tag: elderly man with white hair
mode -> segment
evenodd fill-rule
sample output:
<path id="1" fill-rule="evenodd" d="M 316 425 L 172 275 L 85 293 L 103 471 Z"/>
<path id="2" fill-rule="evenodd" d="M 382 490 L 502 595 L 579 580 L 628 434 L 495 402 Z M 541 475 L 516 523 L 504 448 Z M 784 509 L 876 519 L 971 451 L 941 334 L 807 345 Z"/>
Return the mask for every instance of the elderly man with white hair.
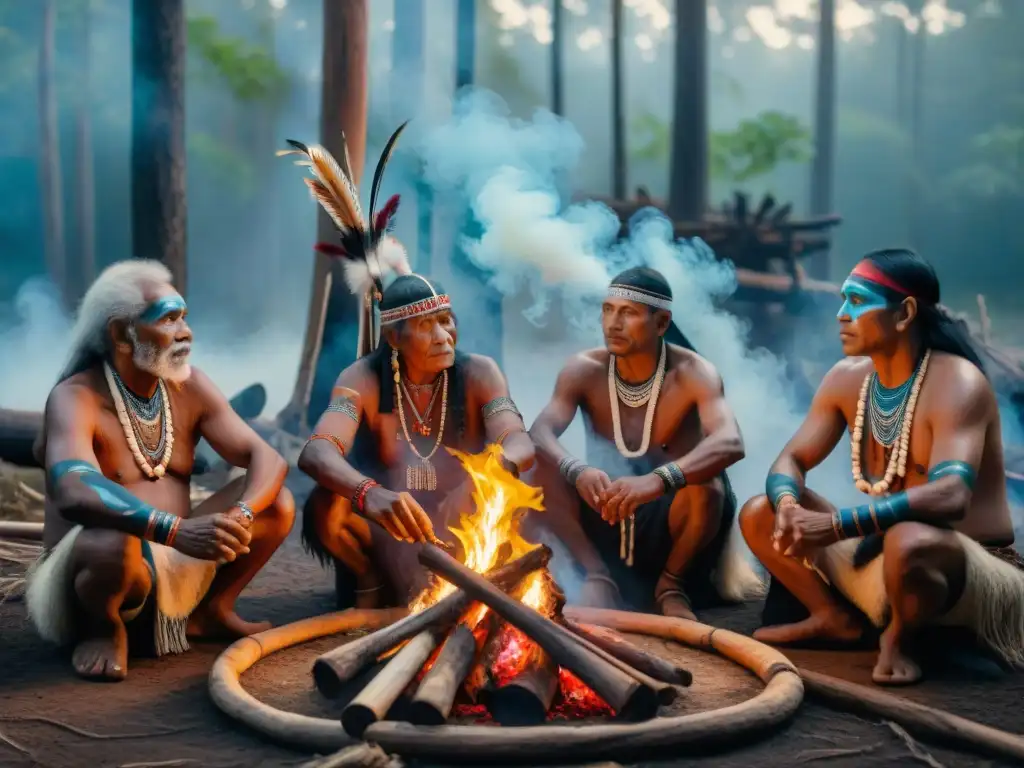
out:
<path id="1" fill-rule="evenodd" d="M 77 673 L 91 679 L 118 680 L 125 678 L 129 650 L 156 655 L 184 652 L 188 637 L 231 639 L 265 630 L 270 624 L 243 621 L 234 610 L 237 597 L 287 536 L 294 521 L 294 501 L 284 485 L 287 463 L 234 412 L 226 399 L 205 374 L 189 365 L 192 337 L 185 302 L 172 285 L 170 272 L 157 261 L 131 260 L 114 264 L 100 275 L 84 297 L 73 334 L 69 360 L 47 400 L 44 427 L 35 450 L 48 475 L 43 554 L 29 573 L 26 600 L 32 621 L 43 639 L 74 648 L 72 663 Z M 193 510 L 189 498 L 195 446 L 202 437 L 230 464 L 248 470 Z"/>

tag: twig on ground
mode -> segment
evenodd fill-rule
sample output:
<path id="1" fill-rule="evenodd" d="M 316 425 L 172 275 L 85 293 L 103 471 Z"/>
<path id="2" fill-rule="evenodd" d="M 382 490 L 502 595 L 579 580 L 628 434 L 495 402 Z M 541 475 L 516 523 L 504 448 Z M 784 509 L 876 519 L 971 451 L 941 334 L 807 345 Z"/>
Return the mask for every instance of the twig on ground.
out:
<path id="1" fill-rule="evenodd" d="M 18 481 L 17 484 L 18 489 L 31 500 L 40 503 L 45 503 L 45 496 L 41 493 L 32 488 L 22 481 Z"/>
<path id="2" fill-rule="evenodd" d="M 376 745 L 358 744 L 343 749 L 325 757 L 318 757 L 313 760 L 303 764 L 299 768 L 402 768 L 403 764 L 398 758 L 393 758 Z"/>
<path id="3" fill-rule="evenodd" d="M 795 757 L 795 762 L 800 763 L 806 763 L 821 760 L 826 760 L 859 755 L 865 755 L 874 751 L 881 744 L 875 744 L 870 746 L 858 748 L 843 748 L 827 749 L 805 750 L 798 753 Z"/>
<path id="4" fill-rule="evenodd" d="M 172 768 L 176 766 L 180 766 L 189 765 L 197 762 L 197 760 L 185 758 L 186 759 L 177 759 L 155 762 L 137 762 L 120 764 L 119 768 Z"/>
<path id="5" fill-rule="evenodd" d="M 43 716 L 16 716 L 0 715 L 0 722 L 34 722 L 48 724 L 87 738 L 98 740 L 109 740 L 145 738 L 178 734 L 190 729 L 187 728 L 179 728 L 131 733 L 102 734 L 80 728 L 58 720 Z"/>
<path id="6" fill-rule="evenodd" d="M 903 728 L 895 722 L 886 720 L 884 723 L 895 735 L 903 741 L 913 757 L 917 760 L 933 768 L 946 768 L 943 764 L 938 761 L 931 755 Z"/>

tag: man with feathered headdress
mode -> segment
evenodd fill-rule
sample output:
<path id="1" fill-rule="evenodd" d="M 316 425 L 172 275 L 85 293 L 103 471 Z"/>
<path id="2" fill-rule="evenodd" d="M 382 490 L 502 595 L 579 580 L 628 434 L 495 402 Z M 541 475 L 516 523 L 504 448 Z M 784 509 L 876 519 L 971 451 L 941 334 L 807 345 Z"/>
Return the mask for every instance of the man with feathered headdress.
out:
<path id="1" fill-rule="evenodd" d="M 303 515 L 303 544 L 323 562 L 335 562 L 339 604 L 378 607 L 389 599 L 404 604 L 425 581 L 412 547 L 395 546 L 395 542 L 432 541 L 454 524 L 469 502 L 471 483 L 458 462 L 444 447 L 479 453 L 488 443 L 501 446 L 500 462 L 516 476 L 533 464 L 534 448 L 509 393 L 506 379 L 493 358 L 456 352 L 457 331 L 450 298 L 436 281 L 412 273 L 401 244 L 387 233 L 399 200 L 395 195 L 374 215 L 383 170 L 404 125 L 392 135 L 378 163 L 371 188 L 369 218 L 363 215 L 356 188 L 326 149 L 290 142 L 314 176 L 304 180 L 341 233 L 340 245 L 318 244 L 319 251 L 344 259 L 346 282 L 361 302 L 358 360 L 339 374 L 328 405 L 300 456 L 299 467 L 317 482 Z M 385 289 L 383 280 L 390 274 L 398 275 Z"/>

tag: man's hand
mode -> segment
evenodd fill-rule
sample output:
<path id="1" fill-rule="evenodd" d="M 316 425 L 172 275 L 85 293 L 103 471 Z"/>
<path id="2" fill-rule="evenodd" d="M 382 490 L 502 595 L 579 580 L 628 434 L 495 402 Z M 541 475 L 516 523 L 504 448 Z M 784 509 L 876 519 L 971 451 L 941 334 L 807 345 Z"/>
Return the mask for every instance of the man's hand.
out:
<path id="1" fill-rule="evenodd" d="M 838 541 L 833 524 L 831 513 L 809 510 L 792 501 L 782 503 L 776 513 L 776 527 L 773 535 L 775 551 L 782 551 L 786 557 L 805 558 L 817 551 Z"/>
<path id="2" fill-rule="evenodd" d="M 576 481 L 576 489 L 580 496 L 591 508 L 600 513 L 602 508 L 601 497 L 602 493 L 611 485 L 611 480 L 605 472 L 589 466 L 579 476 Z"/>
<path id="3" fill-rule="evenodd" d="M 426 513 L 414 498 L 407 492 L 395 493 L 379 486 L 373 486 L 366 494 L 363 509 L 365 516 L 380 525 L 397 540 L 410 543 L 434 541 L 435 537 L 432 524 Z"/>
<path id="4" fill-rule="evenodd" d="M 248 554 L 251 537 L 250 531 L 227 512 L 180 520 L 177 532 L 173 540 L 172 547 L 183 554 L 204 560 L 233 562 L 238 556 Z"/>
<path id="5" fill-rule="evenodd" d="M 601 514 L 603 519 L 610 524 L 615 524 L 632 516 L 640 505 L 655 500 L 664 494 L 664 483 L 657 475 L 649 474 L 637 477 L 625 477 L 611 483 L 600 495 Z"/>

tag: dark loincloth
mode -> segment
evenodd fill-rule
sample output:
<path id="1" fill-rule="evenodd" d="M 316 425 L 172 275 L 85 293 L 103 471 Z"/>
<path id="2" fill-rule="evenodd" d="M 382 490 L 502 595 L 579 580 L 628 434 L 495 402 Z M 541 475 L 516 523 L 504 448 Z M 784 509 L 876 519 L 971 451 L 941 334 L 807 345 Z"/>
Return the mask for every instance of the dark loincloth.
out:
<path id="1" fill-rule="evenodd" d="M 584 533 L 593 545 L 619 588 L 625 609 L 644 612 L 657 612 L 655 601 L 655 587 L 664 570 L 673 542 L 669 526 L 669 514 L 673 496 L 667 495 L 639 507 L 634 516 L 635 533 L 633 565 L 629 567 L 620 556 L 620 525 L 608 525 L 577 493 L 580 523 Z M 712 541 L 693 558 L 684 575 L 683 586 L 694 608 L 704 608 L 723 603 L 711 578 L 718 567 L 734 520 L 736 509 L 735 497 L 723 473 L 725 489 L 720 527 Z M 643 474 L 638 467 L 635 474 Z"/>

